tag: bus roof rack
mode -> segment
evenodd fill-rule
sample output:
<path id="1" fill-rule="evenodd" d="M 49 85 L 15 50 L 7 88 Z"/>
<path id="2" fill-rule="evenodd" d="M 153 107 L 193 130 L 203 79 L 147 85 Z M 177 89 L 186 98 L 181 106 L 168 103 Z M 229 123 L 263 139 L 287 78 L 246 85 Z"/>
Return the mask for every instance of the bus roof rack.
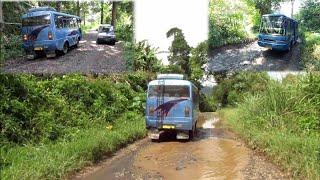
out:
<path id="1" fill-rule="evenodd" d="M 37 8 L 33 8 L 29 9 L 29 12 L 44 11 L 55 11 L 57 10 L 51 7 L 35 7 Z"/>
<path id="2" fill-rule="evenodd" d="M 158 74 L 157 77 L 157 79 L 170 79 L 183 80 L 184 79 L 184 75 L 180 74 Z"/>

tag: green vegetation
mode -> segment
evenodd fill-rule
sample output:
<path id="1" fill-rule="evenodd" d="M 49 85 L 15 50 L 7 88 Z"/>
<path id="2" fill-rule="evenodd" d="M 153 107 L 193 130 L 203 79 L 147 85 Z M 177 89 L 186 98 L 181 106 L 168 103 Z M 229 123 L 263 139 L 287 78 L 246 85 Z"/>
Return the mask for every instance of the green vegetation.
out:
<path id="1" fill-rule="evenodd" d="M 217 88 L 214 93 L 214 97 L 220 102 L 222 97 L 225 106 L 229 107 L 220 111 L 221 115 L 226 119 L 229 126 L 232 129 L 247 141 L 252 148 L 263 152 L 270 157 L 273 161 L 278 163 L 284 168 L 291 172 L 295 178 L 312 179 L 316 179 L 320 177 L 320 167 L 319 163 L 320 151 L 320 105 L 320 74 L 316 73 L 311 73 L 305 76 L 289 76 L 281 82 L 268 79 L 265 74 L 255 73 L 241 73 L 222 81 L 222 85 L 227 93 L 220 93 L 222 87 Z"/>
<path id="2" fill-rule="evenodd" d="M 160 60 L 156 57 L 156 53 L 157 49 L 150 46 L 146 40 L 135 43 L 127 43 L 125 47 L 125 56 L 126 62 L 128 69 L 130 69 L 136 71 L 141 71 L 139 70 L 150 72 L 158 72 L 162 66 Z"/>
<path id="3" fill-rule="evenodd" d="M 304 65 L 308 70 L 314 70 L 319 71 L 320 69 L 320 33 L 304 32 L 302 38 L 303 38 L 302 47 L 301 52 L 302 50 L 301 58 Z"/>
<path id="4" fill-rule="evenodd" d="M 31 75 L 10 75 L 0 74 L 0 101 L 1 153 L 0 166 L 2 179 L 23 179 L 60 178 L 71 172 L 100 159 L 104 154 L 112 152 L 129 142 L 144 136 L 145 132 L 143 113 L 143 109 L 145 98 L 144 90 L 149 79 L 147 74 L 138 72 L 133 74 L 116 75 L 100 77 L 87 77 L 80 75 L 51 76 L 39 77 Z"/>
<path id="5" fill-rule="evenodd" d="M 320 23 L 319 19 L 320 13 L 320 3 L 315 0 L 306 0 L 304 4 L 301 9 L 300 13 L 297 15 L 297 19 L 299 19 L 301 35 L 302 41 L 301 58 L 304 65 L 308 70 L 314 70 L 319 71 L 320 69 Z"/>
<path id="6" fill-rule="evenodd" d="M 257 30 L 260 22 L 260 16 L 259 11 L 255 8 L 254 4 L 247 1 L 243 1 L 221 0 L 211 0 L 209 7 L 209 32 L 208 43 L 210 48 L 213 48 L 229 44 L 241 43 L 254 38 L 253 30 Z"/>

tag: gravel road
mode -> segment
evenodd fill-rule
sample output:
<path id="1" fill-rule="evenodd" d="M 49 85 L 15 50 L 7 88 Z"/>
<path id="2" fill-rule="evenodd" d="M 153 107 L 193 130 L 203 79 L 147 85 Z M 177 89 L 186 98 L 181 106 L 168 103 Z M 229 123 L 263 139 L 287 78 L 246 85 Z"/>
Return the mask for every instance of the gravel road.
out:
<path id="1" fill-rule="evenodd" d="M 113 46 L 105 44 L 96 44 L 97 31 L 92 30 L 84 36 L 78 48 L 70 49 L 66 55 L 59 56 L 52 58 L 41 57 L 34 60 L 28 60 L 24 57 L 19 58 L 6 61 L 3 67 L 0 68 L 0 70 L 9 73 L 23 73 L 46 74 L 56 74 L 77 73 L 81 73 L 86 74 L 93 73 L 97 74 L 99 73 L 103 74 L 108 73 L 117 73 L 121 72 L 126 71 L 125 61 L 123 57 L 123 49 L 120 41 Z"/>
<path id="2" fill-rule="evenodd" d="M 146 138 L 136 142 L 121 150 L 109 158 L 91 167 L 86 168 L 69 179 L 93 179 L 97 180 L 101 179 L 247 179 L 291 179 L 290 174 L 282 172 L 277 166 L 271 163 L 262 156 L 251 150 L 232 133 L 225 129 L 218 116 L 214 113 L 201 113 L 197 129 L 198 133 L 194 140 L 189 142 L 181 141 L 177 141 L 174 137 L 164 134 L 160 143 L 152 142 Z"/>
<path id="3" fill-rule="evenodd" d="M 300 57 L 300 45 L 298 44 L 295 45 L 290 52 L 282 52 L 272 51 L 262 47 L 258 46 L 257 41 L 246 44 L 236 45 L 227 46 L 209 51 L 209 61 L 206 65 L 206 71 L 212 72 L 227 71 L 247 71 L 245 70 L 254 71 L 297 71 L 301 70 Z"/>

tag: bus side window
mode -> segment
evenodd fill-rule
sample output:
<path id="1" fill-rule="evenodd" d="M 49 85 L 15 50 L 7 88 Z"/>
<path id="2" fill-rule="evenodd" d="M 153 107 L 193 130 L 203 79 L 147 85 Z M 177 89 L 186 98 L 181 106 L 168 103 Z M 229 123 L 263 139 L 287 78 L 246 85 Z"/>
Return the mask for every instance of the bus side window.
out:
<path id="1" fill-rule="evenodd" d="M 61 21 L 61 16 L 55 15 L 55 24 L 56 28 L 62 28 Z"/>

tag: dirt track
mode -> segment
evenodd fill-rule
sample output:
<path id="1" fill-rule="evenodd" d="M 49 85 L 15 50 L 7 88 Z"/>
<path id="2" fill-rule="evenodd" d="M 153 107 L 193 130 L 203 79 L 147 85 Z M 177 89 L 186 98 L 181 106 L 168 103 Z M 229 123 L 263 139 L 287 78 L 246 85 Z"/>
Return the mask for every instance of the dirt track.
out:
<path id="1" fill-rule="evenodd" d="M 161 143 L 152 143 L 147 138 L 137 142 L 125 148 L 118 152 L 111 158 L 104 161 L 93 167 L 86 168 L 71 179 L 166 179 L 290 179 L 288 175 L 284 173 L 276 166 L 269 162 L 262 156 L 258 155 L 248 148 L 230 132 L 223 127 L 218 117 L 213 113 L 202 113 L 200 119 L 197 136 L 193 141 L 189 142 L 178 141 L 169 135 L 163 135 Z"/>
<path id="2" fill-rule="evenodd" d="M 86 34 L 80 43 L 79 48 L 74 49 L 70 49 L 68 53 L 65 55 L 47 59 L 46 57 L 41 57 L 34 60 L 28 60 L 24 57 L 10 60 L 6 61 L 3 67 L 0 68 L 0 72 L 1 71 L 12 73 L 24 73 L 47 74 L 54 74 L 77 73 L 81 73 L 85 74 L 92 73 L 103 73 L 101 74 L 110 73 L 121 72 L 126 71 L 125 62 L 123 58 L 123 51 L 122 46 L 120 42 L 116 43 L 116 45 L 112 46 L 105 44 L 101 44 L 97 45 L 96 42 L 97 31 L 91 31 L 87 34 Z"/>
<path id="3" fill-rule="evenodd" d="M 301 70 L 300 57 L 300 45 L 298 44 L 295 45 L 290 52 L 282 52 L 272 51 L 262 47 L 258 46 L 257 41 L 255 41 L 247 44 L 227 46 L 209 51 L 209 62 L 207 65 L 206 71 L 212 72 L 227 71 L 242 71 L 246 70 L 253 71 L 297 71 Z"/>

